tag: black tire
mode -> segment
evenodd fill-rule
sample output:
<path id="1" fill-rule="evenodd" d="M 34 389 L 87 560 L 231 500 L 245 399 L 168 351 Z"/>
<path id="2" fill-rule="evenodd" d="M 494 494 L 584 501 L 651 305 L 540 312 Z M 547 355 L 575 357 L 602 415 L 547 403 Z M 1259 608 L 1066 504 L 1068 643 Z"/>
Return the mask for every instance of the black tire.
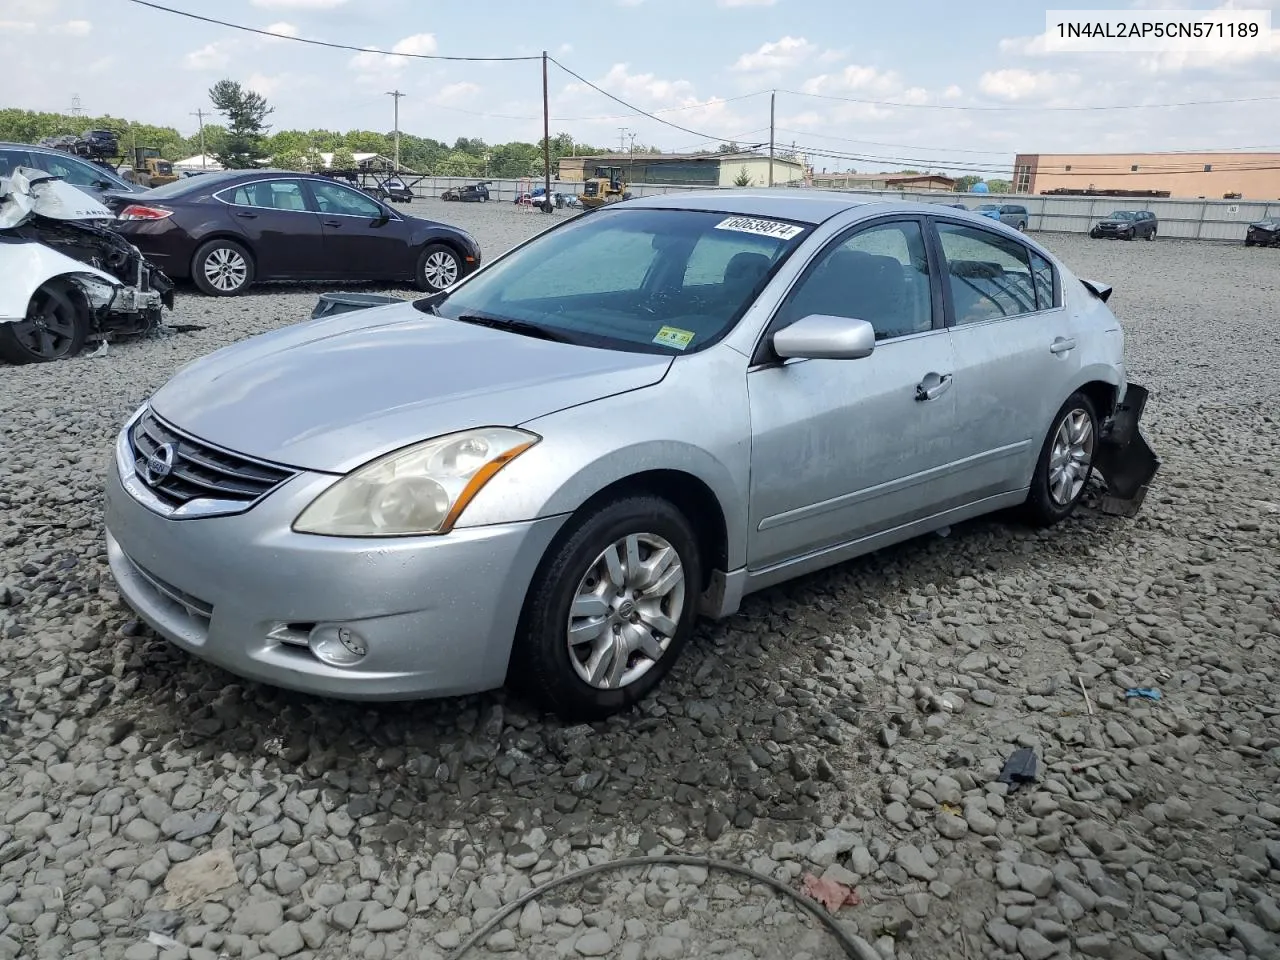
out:
<path id="1" fill-rule="evenodd" d="M 1157 231 L 1154 226 L 1149 232 L 1146 238 L 1149 241 L 1155 241 Z"/>
<path id="2" fill-rule="evenodd" d="M 192 260 L 191 273 L 192 280 L 200 291 L 211 296 L 236 296 L 248 289 L 254 281 L 256 273 L 252 256 L 246 248 L 235 241 L 222 238 L 209 241 L 198 248 Z"/>
<path id="3" fill-rule="evenodd" d="M 424 292 L 435 293 L 444 290 L 460 277 L 463 263 L 460 256 L 453 248 L 441 243 L 434 243 L 426 246 L 420 254 L 415 268 L 414 281 L 416 288 Z M 447 265 L 448 261 L 452 264 L 451 268 Z"/>
<path id="4" fill-rule="evenodd" d="M 1131 230 L 1123 237 L 1127 241 L 1132 241 L 1136 239 L 1136 230 Z"/>
<path id="5" fill-rule="evenodd" d="M 1096 458 L 1099 439 L 1099 426 L 1097 413 L 1091 400 L 1084 393 L 1076 392 L 1070 396 L 1054 416 L 1043 444 L 1023 509 L 1025 518 L 1033 525 L 1041 527 L 1051 526 L 1066 518 L 1073 512 L 1085 490 Z M 1064 503 L 1051 492 L 1050 471 L 1057 436 L 1067 418 L 1082 413 L 1087 416 L 1091 443 L 1088 448 L 1088 459 L 1079 487 Z"/>
<path id="6" fill-rule="evenodd" d="M 69 292 L 64 282 L 52 279 L 36 290 L 29 303 L 26 318 L 21 321 L 0 324 L 0 359 L 16 365 L 53 361 L 74 356 L 82 349 L 91 324 L 91 317 L 83 301 Z"/>
<path id="7" fill-rule="evenodd" d="M 513 647 L 509 680 L 548 710 L 569 721 L 599 719 L 627 709 L 646 697 L 670 670 L 693 632 L 701 588 L 702 564 L 696 536 L 688 520 L 670 501 L 640 494 L 616 500 L 582 515 L 543 559 L 528 592 Z M 632 535 L 656 536 L 672 547 L 683 568 L 682 606 L 666 647 L 655 660 L 635 651 L 628 654 L 627 665 L 649 665 L 636 678 L 619 687 L 601 689 L 580 677 L 567 641 L 571 608 L 583 579 L 593 573 L 604 550 Z M 630 597 L 614 595 L 621 606 L 616 612 L 625 614 Z"/>
<path id="8" fill-rule="evenodd" d="M 1245 246 L 1248 247 L 1254 246 L 1254 240 L 1246 238 L 1245 241 Z"/>

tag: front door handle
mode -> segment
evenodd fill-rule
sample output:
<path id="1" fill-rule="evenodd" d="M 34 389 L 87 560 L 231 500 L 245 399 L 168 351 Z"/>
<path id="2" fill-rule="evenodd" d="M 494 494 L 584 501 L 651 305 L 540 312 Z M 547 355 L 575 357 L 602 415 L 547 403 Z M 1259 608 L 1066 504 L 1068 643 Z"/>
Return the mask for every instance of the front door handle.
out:
<path id="1" fill-rule="evenodd" d="M 333 227 L 341 227 L 341 221 L 333 220 L 327 220 L 323 221 L 323 225 Z"/>
<path id="2" fill-rule="evenodd" d="M 916 401 L 930 401 L 943 394 L 951 385 L 953 376 L 949 374 L 941 375 L 934 373 L 930 373 L 916 386 Z"/>
<path id="3" fill-rule="evenodd" d="M 1051 354 L 1060 354 L 1068 352 L 1076 347 L 1076 340 L 1071 338 L 1056 337 L 1050 347 Z"/>

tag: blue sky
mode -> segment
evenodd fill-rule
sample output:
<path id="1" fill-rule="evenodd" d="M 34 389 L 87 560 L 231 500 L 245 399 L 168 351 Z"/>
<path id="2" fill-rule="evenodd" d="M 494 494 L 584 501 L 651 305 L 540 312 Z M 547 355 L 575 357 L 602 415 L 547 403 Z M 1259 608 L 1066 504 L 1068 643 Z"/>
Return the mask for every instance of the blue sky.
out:
<path id="1" fill-rule="evenodd" d="M 1267 96 L 1280 94 L 1280 30 L 1273 31 L 1270 50 L 1238 54 L 1116 54 L 1044 53 L 1035 37 L 1044 31 L 1044 6 L 1009 0 L 985 0 L 980 14 L 941 0 L 856 5 L 848 0 L 593 0 L 545 6 L 502 0 L 470 5 L 440 0 L 165 0 L 166 5 L 279 33 L 391 50 L 466 56 L 530 55 L 545 49 L 592 83 L 696 133 L 679 131 L 636 115 L 551 66 L 552 130 L 598 145 L 619 143 L 619 126 L 635 132 L 637 142 L 671 150 L 714 146 L 721 137 L 751 144 L 768 138 L 770 88 L 796 92 L 777 94 L 778 141 L 805 148 L 817 169 L 971 168 L 999 175 L 1018 152 L 1280 147 L 1280 102 L 1089 112 L 1051 108 Z M 264 93 L 275 107 L 276 128 L 391 129 L 393 101 L 384 92 L 399 88 L 402 130 L 451 142 L 458 136 L 532 140 L 541 135 L 541 77 L 538 63 L 466 63 L 427 61 L 323 49 L 280 39 L 258 37 L 144 8 L 126 0 L 0 0 L 0 62 L 6 65 L 0 105 L 65 111 L 77 94 L 85 110 L 150 120 L 194 132 L 197 108 L 210 109 L 206 89 L 228 76 Z M 1280 28 L 1280 8 L 1261 2 L 1209 3 L 1110 0 L 1095 6 L 1210 9 L 1228 6 L 1268 8 Z"/>

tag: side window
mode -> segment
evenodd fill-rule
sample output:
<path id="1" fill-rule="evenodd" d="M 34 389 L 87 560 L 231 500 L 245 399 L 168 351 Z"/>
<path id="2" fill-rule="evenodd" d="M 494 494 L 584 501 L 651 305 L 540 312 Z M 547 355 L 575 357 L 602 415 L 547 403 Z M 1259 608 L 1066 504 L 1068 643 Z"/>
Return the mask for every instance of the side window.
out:
<path id="1" fill-rule="evenodd" d="M 776 330 L 811 314 L 833 315 L 868 321 L 874 327 L 877 341 L 930 330 L 933 326 L 933 306 L 926 248 L 921 227 L 917 221 L 898 221 L 873 225 L 825 248 L 783 303 L 773 326 Z"/>
<path id="2" fill-rule="evenodd" d="M 321 213 L 376 218 L 383 215 L 382 209 L 373 199 L 362 193 L 341 185 L 312 180 L 310 185 Z"/>
<path id="3" fill-rule="evenodd" d="M 977 228 L 948 223 L 937 223 L 937 229 L 946 264 L 946 270 L 957 326 L 1029 313 L 1037 309 L 1036 287 L 1032 279 L 1028 248 L 1014 240 Z"/>
<path id="4" fill-rule="evenodd" d="M 0 176 L 8 176 L 17 168 L 21 166 L 34 167 L 29 154 L 23 151 L 0 149 Z"/>
<path id="5" fill-rule="evenodd" d="M 32 158 L 36 167 L 54 175 L 63 177 L 65 182 L 78 186 L 89 186 L 107 178 L 90 165 L 69 158 L 64 158 L 51 154 L 36 154 Z"/>
<path id="6" fill-rule="evenodd" d="M 1055 270 L 1050 262 L 1038 254 L 1031 252 L 1030 256 L 1036 294 L 1036 302 L 1037 310 L 1048 310 L 1055 306 Z"/>
<path id="7" fill-rule="evenodd" d="M 279 180 L 275 181 L 263 181 L 241 185 L 236 187 L 228 193 L 221 194 L 222 198 L 234 204 L 269 209 L 296 211 L 306 211 L 307 207 L 298 181 L 290 180 Z"/>

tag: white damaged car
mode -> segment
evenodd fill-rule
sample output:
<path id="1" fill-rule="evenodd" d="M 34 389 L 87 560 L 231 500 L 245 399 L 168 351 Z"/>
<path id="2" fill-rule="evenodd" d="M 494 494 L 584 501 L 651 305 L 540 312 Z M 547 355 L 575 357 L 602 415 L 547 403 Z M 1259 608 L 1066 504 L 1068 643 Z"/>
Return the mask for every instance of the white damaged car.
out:
<path id="1" fill-rule="evenodd" d="M 164 306 L 173 309 L 173 282 L 140 254 L 136 248 L 112 229 L 113 213 L 102 204 L 59 177 L 29 167 L 18 167 L 8 176 L 0 177 L 0 360 L 18 364 L 55 360 L 76 355 L 88 340 L 146 332 L 160 323 Z"/>

